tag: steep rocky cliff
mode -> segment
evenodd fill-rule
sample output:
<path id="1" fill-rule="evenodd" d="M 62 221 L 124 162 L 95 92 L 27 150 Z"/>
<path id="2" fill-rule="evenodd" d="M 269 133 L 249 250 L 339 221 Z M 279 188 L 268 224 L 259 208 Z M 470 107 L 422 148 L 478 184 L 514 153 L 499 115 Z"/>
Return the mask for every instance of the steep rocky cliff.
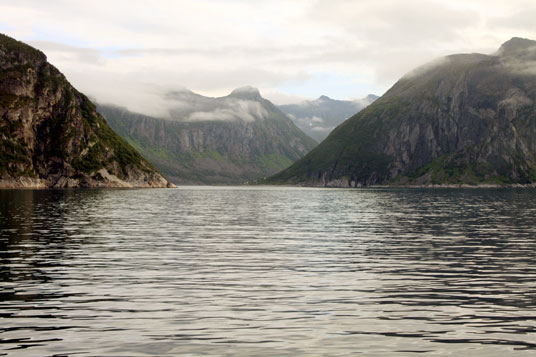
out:
<path id="1" fill-rule="evenodd" d="M 514 38 L 501 46 L 499 51 L 492 55 L 472 54 L 452 55 L 419 68 L 404 76 L 380 99 L 336 128 L 325 141 L 305 157 L 286 170 L 271 178 L 270 182 L 312 185 L 345 186 L 380 184 L 514 184 L 536 183 L 536 41 Z"/>
<path id="2" fill-rule="evenodd" d="M 245 86 L 234 91 L 230 95 L 219 98 L 205 97 L 186 90 L 169 94 L 168 98 L 174 107 L 167 118 L 155 118 L 130 112 L 122 108 L 106 105 L 99 105 L 98 110 L 121 136 L 134 146 L 173 182 L 183 184 L 235 184 L 247 182 L 268 176 L 285 168 L 303 156 L 315 146 L 316 142 L 302 132 L 273 104 L 261 96 L 257 89 Z"/>
<path id="3" fill-rule="evenodd" d="M 95 106 L 82 94 L 72 87 L 62 74 L 48 62 L 44 53 L 0 33 L 0 187 L 167 187 L 168 183 L 145 159 L 115 133 L 97 112 Z"/>

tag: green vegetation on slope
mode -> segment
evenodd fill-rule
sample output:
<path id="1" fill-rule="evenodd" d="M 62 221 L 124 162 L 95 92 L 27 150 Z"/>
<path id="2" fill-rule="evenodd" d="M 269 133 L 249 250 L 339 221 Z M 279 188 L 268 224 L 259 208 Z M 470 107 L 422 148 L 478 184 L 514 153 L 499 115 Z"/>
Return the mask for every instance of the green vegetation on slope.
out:
<path id="1" fill-rule="evenodd" d="M 249 99 L 262 109 L 263 116 L 254 120 L 224 120 L 190 121 L 182 118 L 172 119 L 161 119 L 130 112 L 122 108 L 103 105 L 98 108 L 113 128 L 125 139 L 139 150 L 141 154 L 177 183 L 236 184 L 267 176 L 289 166 L 295 160 L 302 156 L 305 150 L 314 146 L 315 142 L 298 129 L 292 122 L 271 103 L 260 98 Z M 203 98 L 212 106 L 229 105 L 223 98 Z"/>
<path id="2" fill-rule="evenodd" d="M 75 177 L 81 177 L 80 173 L 88 174 L 103 168 L 123 179 L 134 169 L 147 173 L 151 173 L 156 170 L 130 145 L 112 130 L 108 124 L 96 111 L 95 107 L 86 96 L 78 92 L 55 67 L 46 62 L 46 56 L 41 52 L 23 43 L 4 35 L 0 34 L 0 113 L 2 120 L 0 124 L 0 174 L 8 179 L 23 175 L 37 176 L 45 178 L 51 173 L 57 177 L 62 174 L 72 175 L 71 165 L 76 171 Z M 17 95 L 24 92 L 28 95 Z"/>
<path id="3" fill-rule="evenodd" d="M 322 175 L 327 174 L 327 179 L 343 176 L 353 177 L 354 180 L 364 182 L 374 172 L 378 172 L 381 177 L 386 177 L 388 173 L 388 166 L 391 159 L 388 155 L 377 152 L 374 148 L 383 127 L 383 116 L 401 110 L 404 106 L 397 98 L 378 105 L 372 105 L 366 108 L 339 126 L 319 145 L 303 158 L 287 169 L 269 178 L 266 183 L 297 183 L 320 179 Z"/>
<path id="4" fill-rule="evenodd" d="M 122 170 L 123 176 L 128 165 L 133 165 L 146 172 L 156 170 L 153 166 L 144 161 L 143 157 L 127 142 L 118 135 L 112 129 L 100 114 L 96 113 L 96 107 L 88 98 L 84 96 L 81 103 L 81 109 L 85 124 L 91 127 L 94 131 L 97 139 L 95 143 L 81 159 L 77 159 L 73 162 L 73 166 L 77 169 L 83 172 L 90 173 L 111 165 L 114 161 L 118 162 Z M 107 151 L 111 149 L 114 154 L 104 161 L 103 158 L 109 156 Z"/>
<path id="5" fill-rule="evenodd" d="M 31 60 L 46 60 L 46 57 L 44 53 L 22 42 L 0 33 L 0 43 L 6 48 L 8 53 L 18 53 Z"/>
<path id="6" fill-rule="evenodd" d="M 343 185 L 347 182 L 367 184 L 424 184 L 535 183 L 536 179 L 536 102 L 536 75 L 526 70 L 535 58 L 536 41 L 522 41 L 521 45 L 516 42 L 516 51 L 492 56 L 476 54 L 453 55 L 435 63 L 425 65 L 402 78 L 381 98 L 339 126 L 316 148 L 292 166 L 268 179 L 267 183 L 318 185 Z M 526 46 L 519 51 L 518 46 Z"/>

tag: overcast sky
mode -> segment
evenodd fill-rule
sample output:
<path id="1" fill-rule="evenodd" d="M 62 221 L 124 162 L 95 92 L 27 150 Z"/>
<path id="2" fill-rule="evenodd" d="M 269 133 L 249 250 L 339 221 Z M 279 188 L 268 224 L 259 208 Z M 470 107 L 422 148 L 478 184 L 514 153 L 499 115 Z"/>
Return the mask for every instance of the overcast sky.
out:
<path id="1" fill-rule="evenodd" d="M 63 72 L 75 87 L 102 102 L 116 103 L 149 114 L 156 114 L 162 105 L 161 93 L 184 88 L 209 96 L 224 96 L 234 88 L 246 85 L 257 86 L 265 97 L 279 104 L 326 95 L 338 99 L 360 98 L 370 93 L 381 95 L 400 77 L 416 66 L 447 54 L 469 52 L 493 53 L 503 42 L 515 36 L 536 39 L 536 2 L 532 0 L 431 0 L 427 1 L 395 0 L 198 0 L 151 1 L 139 0 L 57 0 L 0 0 L 0 31 L 43 50 L 51 62 Z"/>

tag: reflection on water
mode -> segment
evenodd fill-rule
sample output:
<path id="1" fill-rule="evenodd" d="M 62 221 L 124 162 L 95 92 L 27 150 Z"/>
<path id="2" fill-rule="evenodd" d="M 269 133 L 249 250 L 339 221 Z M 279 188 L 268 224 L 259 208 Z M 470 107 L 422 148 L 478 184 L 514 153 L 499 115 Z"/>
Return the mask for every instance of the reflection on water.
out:
<path id="1" fill-rule="evenodd" d="M 394 355 L 407 356 L 423 354 L 489 356 L 527 356 L 536 354 L 536 190 L 445 190 L 378 189 L 354 190 L 286 188 L 210 188 L 192 187 L 175 190 L 0 191 L 0 355 L 26 356 L 79 355 L 87 356 L 208 355 Z"/>

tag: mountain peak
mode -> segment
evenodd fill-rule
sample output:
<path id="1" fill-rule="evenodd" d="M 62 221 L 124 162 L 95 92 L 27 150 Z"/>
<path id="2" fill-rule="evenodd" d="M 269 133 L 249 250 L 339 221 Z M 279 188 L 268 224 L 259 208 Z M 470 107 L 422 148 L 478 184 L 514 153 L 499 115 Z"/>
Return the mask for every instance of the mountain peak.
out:
<path id="1" fill-rule="evenodd" d="M 14 39 L 4 34 L 0 33 L 0 49 L 3 57 L 7 59 L 9 58 L 9 62 L 15 63 L 19 65 L 23 63 L 28 64 L 29 62 L 40 63 L 46 62 L 47 58 L 45 54 L 39 50 L 30 46 L 23 42 Z"/>
<path id="2" fill-rule="evenodd" d="M 529 123 L 536 115 L 536 84 L 531 64 L 536 60 L 536 41 L 514 38 L 504 44 L 496 55 L 500 58 L 477 54 L 452 55 L 420 67 L 399 81 L 378 100 L 334 129 L 325 140 L 303 158 L 272 178 L 267 182 L 344 187 L 375 184 L 422 185 L 534 184 L 536 179 L 534 175 L 536 148 L 532 143 L 536 133 L 536 128 Z"/>
<path id="3" fill-rule="evenodd" d="M 262 97 L 258 89 L 254 87 L 250 86 L 243 86 L 245 87 L 240 87 L 233 90 L 229 96 L 247 99 L 261 99 Z"/>
<path id="4" fill-rule="evenodd" d="M 371 103 L 375 101 L 381 97 L 378 96 L 373 94 L 369 94 L 366 96 L 366 100 Z"/>
<path id="5" fill-rule="evenodd" d="M 325 95 L 321 95 L 317 100 L 331 100 L 331 98 Z"/>
<path id="6" fill-rule="evenodd" d="M 168 98 L 189 97 L 187 96 L 197 95 L 197 94 L 190 90 L 186 88 L 182 87 L 179 87 L 166 93 L 165 96 Z"/>
<path id="7" fill-rule="evenodd" d="M 499 55 L 511 55 L 530 48 L 536 47 L 536 41 L 528 39 L 516 37 L 513 38 L 503 43 L 499 49 Z"/>

